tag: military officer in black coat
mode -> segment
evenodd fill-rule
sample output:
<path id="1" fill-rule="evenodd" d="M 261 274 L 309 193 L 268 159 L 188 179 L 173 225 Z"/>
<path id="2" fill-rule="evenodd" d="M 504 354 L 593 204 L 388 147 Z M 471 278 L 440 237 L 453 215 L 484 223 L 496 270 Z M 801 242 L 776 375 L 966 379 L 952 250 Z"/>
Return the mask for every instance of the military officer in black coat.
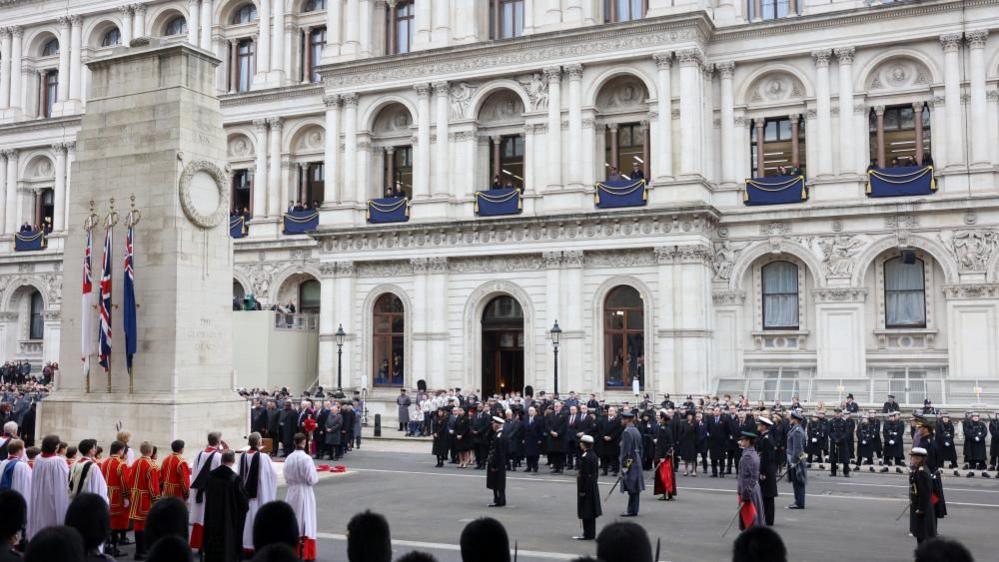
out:
<path id="1" fill-rule="evenodd" d="M 888 472 L 890 465 L 894 464 L 897 473 L 903 473 L 901 466 L 904 466 L 904 452 L 903 439 L 905 431 L 905 423 L 899 419 L 899 415 L 898 411 L 893 411 L 889 413 L 889 418 L 883 425 L 884 462 L 885 466 L 881 470 L 882 473 Z"/>
<path id="2" fill-rule="evenodd" d="M 579 469 L 577 475 L 577 516 L 582 522 L 583 531 L 582 535 L 572 537 L 577 540 L 594 540 L 596 535 L 595 529 L 597 517 L 602 516 L 602 511 L 598 483 L 598 472 L 599 468 L 596 454 L 593 452 L 594 438 L 588 434 L 580 437 L 579 445 L 581 452 L 579 459 Z"/>
<path id="3" fill-rule="evenodd" d="M 967 424 L 965 434 L 965 440 L 967 448 L 966 461 L 969 465 L 969 471 L 966 476 L 970 477 L 974 476 L 974 470 L 982 470 L 981 475 L 986 478 L 990 477 L 985 470 L 987 457 L 986 450 L 986 444 L 988 433 L 986 424 L 980 420 L 980 415 L 976 412 L 972 412 Z"/>
<path id="4" fill-rule="evenodd" d="M 502 507 L 506 505 L 505 489 L 506 485 L 506 475 L 507 453 L 509 449 L 509 438 L 503 433 L 504 419 L 497 416 L 492 418 L 492 432 L 487 460 L 487 488 L 493 491 L 493 502 L 488 507 Z"/>
<path id="5" fill-rule="evenodd" d="M 937 524 L 935 511 L 932 500 L 933 490 L 932 478 L 929 471 L 925 466 L 925 461 L 928 453 L 925 448 L 915 447 L 910 452 L 910 463 L 912 467 L 910 474 L 910 532 L 916 539 L 918 544 L 937 535 Z"/>
<path id="6" fill-rule="evenodd" d="M 873 418 L 864 418 L 857 427 L 856 431 L 857 443 L 857 465 L 858 467 L 866 461 L 871 472 L 875 472 L 873 457 L 875 450 L 875 439 L 878 433 Z"/>
<path id="7" fill-rule="evenodd" d="M 830 423 L 829 430 L 830 448 L 831 476 L 836 476 L 839 464 L 843 463 L 843 473 L 845 477 L 849 477 L 850 469 L 849 464 L 850 456 L 848 447 L 850 431 L 845 412 L 837 409 L 837 415 Z"/>
<path id="8" fill-rule="evenodd" d="M 955 427 L 946 411 L 941 411 L 939 420 L 936 425 L 935 438 L 936 443 L 940 456 L 941 469 L 949 461 L 949 468 L 952 469 L 957 469 L 957 456 L 955 442 Z M 955 470 L 955 476 L 960 474 Z"/>
<path id="9" fill-rule="evenodd" d="M 767 526 L 773 526 L 775 511 L 775 499 L 778 495 L 777 476 L 776 446 L 771 433 L 773 422 L 766 417 L 760 416 L 757 420 L 757 427 L 759 431 L 759 437 L 756 442 L 756 446 L 759 457 L 759 470 L 760 476 L 759 483 L 762 495 L 765 521 Z"/>

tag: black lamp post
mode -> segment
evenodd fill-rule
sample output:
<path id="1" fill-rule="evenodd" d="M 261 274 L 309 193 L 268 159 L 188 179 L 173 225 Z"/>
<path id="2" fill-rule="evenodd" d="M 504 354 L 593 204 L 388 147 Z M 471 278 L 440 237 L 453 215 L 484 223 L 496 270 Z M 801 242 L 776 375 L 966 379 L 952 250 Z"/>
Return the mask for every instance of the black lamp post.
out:
<path id="1" fill-rule="evenodd" d="M 558 357 L 560 338 L 562 331 L 558 324 L 557 319 L 550 331 L 550 334 L 554 349 L 554 392 L 556 399 L 559 393 L 558 388 Z"/>
<path id="2" fill-rule="evenodd" d="M 342 390 L 342 349 L 346 336 L 347 335 L 343 329 L 342 324 L 340 324 L 335 335 L 335 340 L 338 350 L 338 366 L 337 379 L 338 377 L 337 394 L 340 399 L 344 396 Z"/>

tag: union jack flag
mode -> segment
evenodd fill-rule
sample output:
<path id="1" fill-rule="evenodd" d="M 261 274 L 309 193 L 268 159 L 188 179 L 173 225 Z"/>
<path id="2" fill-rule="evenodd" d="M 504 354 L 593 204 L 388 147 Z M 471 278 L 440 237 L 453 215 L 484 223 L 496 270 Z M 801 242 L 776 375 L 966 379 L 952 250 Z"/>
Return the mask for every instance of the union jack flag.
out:
<path id="1" fill-rule="evenodd" d="M 137 348 L 137 327 L 135 293 L 134 289 L 133 248 L 133 226 L 130 224 L 127 230 L 125 249 L 124 267 L 125 271 L 124 282 L 124 296 L 123 327 L 125 340 L 127 369 L 131 374 L 132 368 L 132 360 Z"/>
<path id="2" fill-rule="evenodd" d="M 90 371 L 90 359 L 94 352 L 93 346 L 94 336 L 93 332 L 94 324 L 94 310 L 95 306 L 92 278 L 92 229 L 87 229 L 86 241 L 82 277 L 82 300 L 81 333 L 82 337 L 81 352 L 84 374 Z"/>
<path id="3" fill-rule="evenodd" d="M 100 336 L 99 363 L 106 371 L 110 373 L 111 365 L 112 337 L 111 325 L 112 289 L 112 259 L 113 237 L 112 225 L 110 221 L 106 224 L 106 235 L 103 253 L 102 271 L 100 281 Z"/>

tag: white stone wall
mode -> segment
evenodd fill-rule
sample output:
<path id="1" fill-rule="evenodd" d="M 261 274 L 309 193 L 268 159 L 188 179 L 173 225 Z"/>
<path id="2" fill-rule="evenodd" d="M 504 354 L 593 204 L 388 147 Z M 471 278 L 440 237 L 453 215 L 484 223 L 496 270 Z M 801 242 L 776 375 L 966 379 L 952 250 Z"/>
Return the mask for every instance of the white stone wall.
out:
<path id="1" fill-rule="evenodd" d="M 631 282 L 647 297 L 647 339 L 651 390 L 676 392 L 711 390 L 723 379 L 754 379 L 779 369 L 866 389 L 875 399 L 889 368 L 908 368 L 955 383 L 944 398 L 971 403 L 977 384 L 990 395 L 999 360 L 988 344 L 998 336 L 997 167 L 999 163 L 999 68 L 993 0 L 963 5 L 948 2 L 799 4 L 801 16 L 747 25 L 744 2 L 709 4 L 649 0 L 649 18 L 607 27 L 599 0 L 555 4 L 528 0 L 524 38 L 489 43 L 485 3 L 472 9 L 435 0 L 417 0 L 416 42 L 411 54 L 384 57 L 384 2 L 372 0 L 327 0 L 327 9 L 303 14 L 301 1 L 260 2 L 258 23 L 230 24 L 242 0 L 103 1 L 70 8 L 32 0 L 13 0 L 0 7 L 0 183 L 4 237 L 0 237 L 0 276 L 12 287 L 44 283 L 48 319 L 44 357 L 57 357 L 48 334 L 60 315 L 58 262 L 65 244 L 80 243 L 57 224 L 46 251 L 30 257 L 13 253 L 11 234 L 33 213 L 32 198 L 39 189 L 54 189 L 57 216 L 64 216 L 80 114 L 85 110 L 90 74 L 84 63 L 110 53 L 99 41 L 115 25 L 124 38 L 162 34 L 170 18 L 187 17 L 188 34 L 166 40 L 189 41 L 226 59 L 233 39 L 256 37 L 256 73 L 250 93 L 227 92 L 228 61 L 217 75 L 232 168 L 255 171 L 250 238 L 237 242 L 235 279 L 268 304 L 294 295 L 294 280 L 309 274 L 323 284 L 318 373 L 328 381 L 336 374 L 336 348 L 332 336 L 341 323 L 349 335 L 343 359 L 352 386 L 369 367 L 370 306 L 378 289 L 397 285 L 407 306 L 407 384 L 424 377 L 440 385 L 477 386 L 476 327 L 469 318 L 488 287 L 517 296 L 529 317 L 528 380 L 550 385 L 552 357 L 547 331 L 556 318 L 565 331 L 559 379 L 578 390 L 602 389 L 600 296 L 617 280 Z M 870 161 L 868 113 L 882 106 L 928 103 L 938 192 L 925 198 L 867 199 L 863 173 Z M 750 170 L 750 124 L 757 119 L 789 115 L 804 119 L 809 202 L 787 207 L 743 207 L 741 187 Z M 650 205 L 638 214 L 622 210 L 596 219 L 591 185 L 604 176 L 605 128 L 640 121 L 651 133 Z M 920 332 L 884 331 L 879 262 L 900 247 L 913 247 L 927 262 L 928 328 Z M 475 217 L 471 197 L 489 181 L 488 138 L 518 132 L 525 134 L 525 198 L 522 218 L 484 221 Z M 382 149 L 402 144 L 414 145 L 414 197 L 410 224 L 391 228 L 365 225 L 365 199 L 380 195 Z M 764 334 L 759 325 L 758 267 L 777 258 L 794 260 L 801 270 L 801 329 L 795 334 Z M 326 200 L 319 220 L 327 232 L 318 240 L 280 235 L 280 215 L 297 192 L 299 165 L 322 161 L 326 167 Z M 674 240 L 677 231 L 639 237 L 617 228 L 581 240 L 564 235 L 571 224 L 626 224 L 636 216 L 670 217 L 703 205 L 710 225 L 697 235 Z M 401 245 L 401 240 L 520 229 L 522 219 L 559 230 L 561 235 L 539 241 Z M 299 81 L 298 32 L 327 25 L 321 84 Z M 37 119 L 38 70 L 58 69 L 61 84 L 53 118 Z M 495 119 L 481 113 L 491 94 L 509 91 L 525 108 Z M 15 359 L 17 309 L 4 303 L 4 357 Z M 710 257 L 679 265 L 666 249 L 673 245 L 711 248 Z M 526 251 L 537 262 L 529 269 L 458 265 L 490 256 L 495 264 L 523 260 Z M 374 126 L 381 111 L 399 111 L 409 119 L 385 130 Z M 385 245 L 339 248 L 338 239 L 364 239 L 367 232 Z M 41 47 L 51 38 L 63 39 L 59 56 L 41 57 Z"/>

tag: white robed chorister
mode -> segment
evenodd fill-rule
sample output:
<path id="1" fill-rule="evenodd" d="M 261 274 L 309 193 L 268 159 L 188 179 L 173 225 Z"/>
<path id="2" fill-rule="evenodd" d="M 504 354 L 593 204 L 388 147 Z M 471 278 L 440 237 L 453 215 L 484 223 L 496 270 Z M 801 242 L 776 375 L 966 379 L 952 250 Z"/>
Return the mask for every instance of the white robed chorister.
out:
<path id="1" fill-rule="evenodd" d="M 26 536 L 29 540 L 39 531 L 50 526 L 63 525 L 69 503 L 69 490 L 68 486 L 69 470 L 66 459 L 53 453 L 43 453 L 36 458 L 34 462 L 30 497 L 28 501 L 30 508 Z"/>
<path id="2" fill-rule="evenodd" d="M 253 535 L 253 524 L 260 506 L 275 500 L 277 496 L 277 473 L 269 455 L 250 449 L 242 454 L 239 466 L 239 473 L 248 494 L 252 488 L 249 480 L 254 462 L 257 462 L 257 474 L 256 497 L 249 499 L 249 509 L 246 515 L 243 534 L 243 548 L 247 550 L 254 550 Z"/>
<path id="3" fill-rule="evenodd" d="M 70 470 L 69 479 L 70 499 L 74 498 L 80 494 L 85 493 L 91 493 L 99 495 L 104 499 L 106 503 L 109 503 L 108 492 L 108 488 L 100 467 L 92 458 L 84 457 L 74 464 Z"/>
<path id="4" fill-rule="evenodd" d="M 198 491 L 192 488 L 188 500 L 190 532 L 190 547 L 196 550 L 201 549 L 203 541 L 205 504 L 203 495 L 198 503 Z M 221 450 L 215 447 L 209 446 L 197 454 L 192 465 L 191 482 L 193 486 L 202 470 L 207 470 L 206 476 L 221 465 Z"/>
<path id="5" fill-rule="evenodd" d="M 318 481 L 318 473 L 312 458 L 302 450 L 297 450 L 286 458 L 283 471 L 287 487 L 286 501 L 293 509 L 296 514 L 299 525 L 300 541 L 299 557 L 306 561 L 316 559 L 316 541 L 317 533 L 316 502 L 313 487 Z"/>
<path id="6" fill-rule="evenodd" d="M 33 472 L 26 459 L 22 456 L 10 456 L 0 462 L 0 490 L 5 489 L 10 489 L 18 492 L 26 500 L 28 511 L 28 517 L 30 517 L 31 506 L 30 502 Z"/>

